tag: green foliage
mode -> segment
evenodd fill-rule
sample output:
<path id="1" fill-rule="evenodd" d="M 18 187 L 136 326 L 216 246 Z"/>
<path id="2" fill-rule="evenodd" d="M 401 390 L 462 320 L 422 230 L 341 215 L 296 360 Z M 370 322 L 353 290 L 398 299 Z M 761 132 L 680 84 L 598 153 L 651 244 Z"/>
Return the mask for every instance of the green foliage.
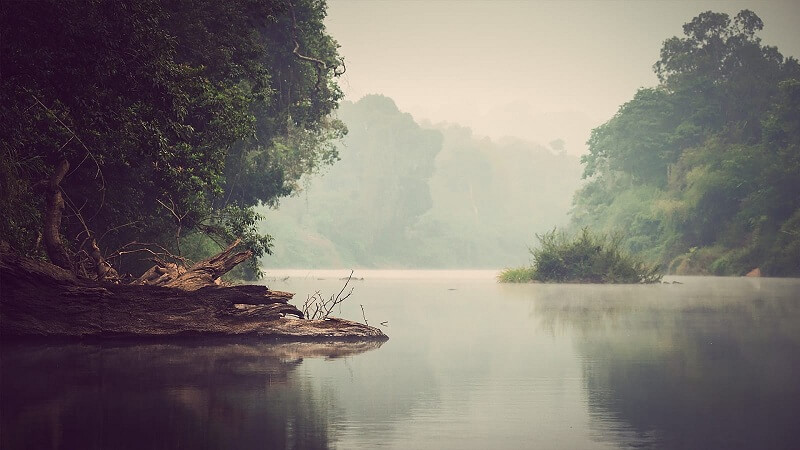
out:
<path id="1" fill-rule="evenodd" d="M 566 232 L 555 229 L 543 234 L 536 234 L 540 246 L 530 249 L 532 264 L 526 267 L 512 268 L 503 270 L 497 279 L 501 282 L 530 282 L 534 281 L 564 283 L 658 283 L 662 277 L 655 266 L 649 266 L 621 249 L 621 238 L 594 234 L 584 227 L 576 236 L 569 236 Z"/>
<path id="2" fill-rule="evenodd" d="M 797 276 L 800 272 L 800 208 L 785 222 L 781 226 L 775 240 L 771 251 L 764 265 L 764 270 L 773 275 L 782 276 Z"/>
<path id="3" fill-rule="evenodd" d="M 540 245 L 530 250 L 532 257 L 532 264 L 529 270 L 519 268 L 512 273 L 514 279 L 526 274 L 530 275 L 529 281 L 595 283 L 653 283 L 662 280 L 657 267 L 649 266 L 621 249 L 621 238 L 594 234 L 584 227 L 576 236 L 570 237 L 565 232 L 554 229 L 549 232 L 536 235 Z"/>
<path id="4" fill-rule="evenodd" d="M 637 92 L 633 100 L 623 105 L 615 116 L 608 122 L 593 130 L 588 142 L 590 153 L 581 158 L 585 165 L 584 178 L 592 176 L 602 170 L 618 170 L 631 175 L 637 183 L 663 186 L 667 180 L 667 167 L 677 159 L 679 146 L 695 139 L 696 130 L 680 122 L 680 113 L 672 102 L 668 93 L 662 89 L 642 89 Z M 679 126 L 682 127 L 680 134 L 672 135 Z"/>
<path id="5" fill-rule="evenodd" d="M 39 251 L 35 230 L 41 229 L 43 185 L 58 161 L 65 158 L 72 167 L 61 185 L 67 205 L 62 226 L 64 237 L 76 251 L 85 243 L 85 226 L 110 250 L 133 240 L 157 242 L 179 252 L 178 238 L 201 232 L 226 241 L 239 236 L 260 255 L 268 252 L 270 239 L 255 232 L 256 217 L 250 208 L 261 203 L 271 204 L 296 190 L 299 178 L 337 160 L 337 152 L 332 142 L 344 135 L 344 126 L 329 117 L 342 95 L 335 81 L 340 60 L 336 42 L 325 33 L 325 1 L 252 0 L 179 2 L 148 0 L 137 2 L 84 2 L 43 0 L 5 3 L 0 11 L 3 38 L 0 42 L 0 118 L 4 126 L 0 133 L 0 167 L 3 177 L 0 226 L 4 238 L 28 255 Z M 317 62 L 300 59 L 294 49 Z"/>
<path id="6" fill-rule="evenodd" d="M 533 267 L 520 267 L 516 268 L 506 268 L 501 271 L 497 278 L 499 282 L 506 283 L 524 283 L 533 281 L 535 274 Z"/>
<path id="7" fill-rule="evenodd" d="M 410 115 L 401 113 L 390 98 L 375 95 L 366 97 L 355 104 L 344 102 L 338 113 L 339 117 L 350 125 L 350 131 L 342 146 L 341 160 L 322 177 L 314 180 L 302 197 L 284 202 L 281 208 L 288 213 L 299 215 L 307 227 L 337 244 L 347 260 L 375 261 L 405 253 L 407 243 L 406 232 L 432 204 L 428 181 L 434 170 L 434 160 L 441 147 L 441 133 L 421 128 Z"/>
<path id="8" fill-rule="evenodd" d="M 727 14 L 704 12 L 684 26 L 685 37 L 666 40 L 655 68 L 661 84 L 654 89 L 642 89 L 605 124 L 593 130 L 588 155 L 583 158 L 587 183 L 574 197 L 573 222 L 575 226 L 590 226 L 604 232 L 625 229 L 622 245 L 651 262 L 668 266 L 671 272 L 728 275 L 745 273 L 759 266 L 765 274 L 800 275 L 792 259 L 783 258 L 778 242 L 791 246 L 783 230 L 800 204 L 800 69 L 795 58 L 784 58 L 776 48 L 762 45 L 757 33 L 764 25 L 754 13 L 744 10 L 731 20 Z"/>

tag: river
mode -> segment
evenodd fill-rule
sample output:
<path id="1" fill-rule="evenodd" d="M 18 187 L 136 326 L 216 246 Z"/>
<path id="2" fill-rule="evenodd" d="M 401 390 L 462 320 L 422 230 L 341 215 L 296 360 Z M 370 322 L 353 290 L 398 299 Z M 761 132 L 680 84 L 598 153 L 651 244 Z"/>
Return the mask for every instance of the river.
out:
<path id="1" fill-rule="evenodd" d="M 68 343 L 5 343 L 0 348 L 0 446 L 4 449 L 156 449 L 343 448 L 452 449 L 558 448 L 581 449 L 624 448 L 798 448 L 800 436 L 800 279 L 668 277 L 659 285 L 506 285 L 495 283 L 493 271 L 357 271 L 350 283 L 355 289 L 335 315 L 381 327 L 391 339 L 381 345 L 276 344 L 252 341 Z M 318 289 L 325 297 L 339 291 L 349 271 L 270 271 L 265 282 L 275 289 L 294 292 L 297 306 Z"/>

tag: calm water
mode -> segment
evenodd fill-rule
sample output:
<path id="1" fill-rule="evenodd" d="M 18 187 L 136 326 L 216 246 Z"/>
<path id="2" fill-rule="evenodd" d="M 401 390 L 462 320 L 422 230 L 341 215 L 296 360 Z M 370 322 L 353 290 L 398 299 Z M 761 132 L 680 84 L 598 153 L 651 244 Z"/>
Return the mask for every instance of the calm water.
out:
<path id="1" fill-rule="evenodd" d="M 361 305 L 370 324 L 385 322 L 390 340 L 381 345 L 268 344 L 256 342 L 70 344 L 3 345 L 0 349 L 0 446 L 4 449 L 237 448 L 576 448 L 800 448 L 800 280 L 696 278 L 668 278 L 683 283 L 644 286 L 546 285 L 498 285 L 490 272 L 361 272 L 353 294 L 337 315 L 362 321 Z M 270 287 L 296 292 L 295 304 L 301 304 L 310 292 L 337 293 L 347 272 L 296 272 L 274 275 Z"/>

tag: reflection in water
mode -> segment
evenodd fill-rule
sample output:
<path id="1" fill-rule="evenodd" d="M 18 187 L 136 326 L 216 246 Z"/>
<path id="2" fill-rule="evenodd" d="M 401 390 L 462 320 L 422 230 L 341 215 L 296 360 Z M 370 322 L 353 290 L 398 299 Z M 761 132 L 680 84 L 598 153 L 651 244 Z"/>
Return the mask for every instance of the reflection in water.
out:
<path id="1" fill-rule="evenodd" d="M 576 348 L 582 357 L 585 387 L 596 433 L 600 439 L 612 439 L 620 446 L 653 446 L 663 448 L 797 448 L 800 401 L 800 306 L 797 280 L 775 280 L 689 279 L 685 285 L 644 287 L 576 287 L 567 291 L 554 288 L 539 290 L 534 313 L 553 334 L 567 328 L 575 333 Z"/>
<path id="2" fill-rule="evenodd" d="M 381 343 L 351 343 L 321 344 L 316 343 L 268 344 L 220 343 L 216 345 L 145 344 L 117 346 L 72 344 L 68 345 L 4 345 L 2 349 L 2 369 L 0 409 L 0 446 L 5 449 L 24 448 L 104 449 L 147 448 L 327 448 L 333 411 L 296 371 L 305 356 L 336 358 L 354 354 L 378 347 Z"/>
<path id="3" fill-rule="evenodd" d="M 0 448 L 374 448 L 413 449 L 472 448 L 777 448 L 796 447 L 800 396 L 800 280 L 679 278 L 684 284 L 638 286 L 556 285 L 499 285 L 490 276 L 410 277 L 417 274 L 393 273 L 386 277 L 359 281 L 353 299 L 336 315 L 360 319 L 362 303 L 370 323 L 388 322 L 390 339 L 376 352 L 355 344 L 328 345 L 255 343 L 96 345 L 0 345 Z M 326 294 L 342 287 L 338 277 L 327 280 L 275 280 L 276 288 L 298 293 L 298 299 L 321 288 Z"/>

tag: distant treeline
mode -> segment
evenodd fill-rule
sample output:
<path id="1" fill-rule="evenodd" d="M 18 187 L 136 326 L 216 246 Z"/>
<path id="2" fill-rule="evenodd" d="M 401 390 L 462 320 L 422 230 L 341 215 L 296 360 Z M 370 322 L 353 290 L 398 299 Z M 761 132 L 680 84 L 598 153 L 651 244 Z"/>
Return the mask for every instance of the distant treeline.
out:
<path id="1" fill-rule="evenodd" d="M 556 225 L 567 223 L 571 197 L 580 184 L 580 165 L 577 157 L 564 154 L 563 148 L 549 149 L 539 145 L 510 139 L 497 142 L 473 136 L 469 129 L 453 125 L 420 126 L 411 115 L 400 111 L 390 98 L 372 94 L 355 103 L 343 102 L 337 114 L 350 130 L 339 150 L 340 160 L 321 177 L 308 178 L 305 190 L 296 197 L 282 200 L 277 211 L 262 210 L 266 219 L 263 227 L 276 237 L 273 257 L 263 259 L 267 267 L 331 267 L 354 266 L 384 268 L 396 267 L 449 268 L 501 267 L 510 264 L 525 264 L 529 258 L 523 244 Z"/>
<path id="2" fill-rule="evenodd" d="M 574 196 L 573 225 L 603 232 L 625 232 L 624 245 L 673 273 L 735 275 L 759 268 L 765 275 L 800 275 L 800 67 L 796 59 L 783 57 L 775 47 L 763 45 L 756 33 L 764 27 L 760 18 L 746 9 L 731 19 L 727 14 L 704 12 L 683 27 L 684 36 L 666 39 L 654 69 L 661 83 L 657 87 L 641 89 L 608 122 L 593 130 L 589 143 L 589 154 L 583 157 L 584 177 L 590 181 Z"/>

